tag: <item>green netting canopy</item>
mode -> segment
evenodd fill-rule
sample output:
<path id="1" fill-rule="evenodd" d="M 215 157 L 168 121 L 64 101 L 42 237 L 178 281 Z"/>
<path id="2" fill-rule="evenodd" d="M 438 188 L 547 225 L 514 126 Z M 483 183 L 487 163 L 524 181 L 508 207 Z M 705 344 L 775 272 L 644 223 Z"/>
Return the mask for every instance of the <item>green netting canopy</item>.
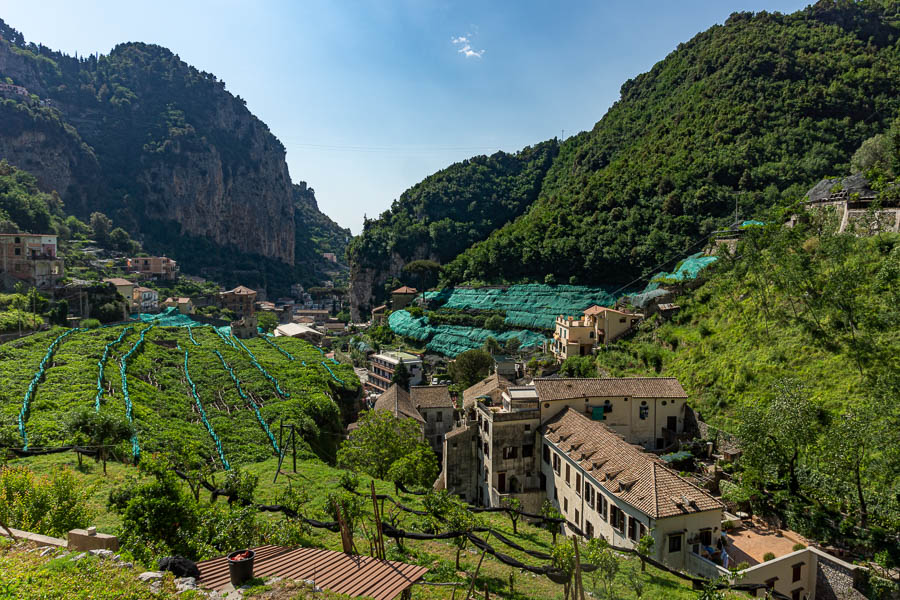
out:
<path id="1" fill-rule="evenodd" d="M 176 307 L 170 307 L 158 314 L 141 313 L 132 316 L 136 319 L 146 323 L 152 323 L 158 326 L 167 327 L 205 327 L 209 325 L 191 319 L 190 316 L 179 312 Z M 231 327 L 226 325 L 222 327 L 216 328 L 221 333 L 227 336 L 231 334 Z"/>
<path id="2" fill-rule="evenodd" d="M 581 315 L 583 311 L 593 305 L 608 306 L 614 303 L 615 299 L 608 288 L 569 285 L 522 284 L 505 287 L 458 288 L 449 288 L 435 292 L 426 292 L 425 297 L 427 301 L 452 309 L 493 310 L 506 312 L 505 323 L 512 326 L 534 329 L 553 329 L 556 317 L 560 315 Z"/>
<path id="3" fill-rule="evenodd" d="M 387 322 L 394 333 L 420 341 L 426 341 L 426 349 L 452 358 L 465 351 L 481 347 L 488 338 L 492 337 L 502 344 L 513 338 L 519 339 L 521 348 L 531 348 L 543 346 L 545 336 L 526 330 L 502 332 L 497 332 L 487 329 L 448 325 L 431 325 L 426 317 L 414 317 L 404 310 L 392 312 Z"/>
<path id="4" fill-rule="evenodd" d="M 651 282 L 678 282 L 696 279 L 700 271 L 717 260 L 717 256 L 707 256 L 703 252 L 699 252 L 688 257 L 679 264 L 674 272 L 670 273 L 663 272 L 659 273 L 652 278 Z"/>

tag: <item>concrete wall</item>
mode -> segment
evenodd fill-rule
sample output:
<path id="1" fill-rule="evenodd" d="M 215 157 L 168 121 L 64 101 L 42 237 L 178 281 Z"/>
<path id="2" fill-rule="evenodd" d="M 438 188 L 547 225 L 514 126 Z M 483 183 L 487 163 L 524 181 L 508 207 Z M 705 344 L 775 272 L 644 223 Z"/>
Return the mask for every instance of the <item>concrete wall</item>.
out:
<path id="1" fill-rule="evenodd" d="M 443 443 L 444 437 L 453 427 L 455 416 L 453 407 L 431 408 L 433 407 L 421 407 L 418 410 L 426 422 L 424 429 L 425 441 L 429 443 L 434 451 L 441 456 L 443 455 Z"/>
<path id="2" fill-rule="evenodd" d="M 478 435 L 475 425 L 456 430 L 450 438 L 445 437 L 443 447 L 443 465 L 442 476 L 444 480 L 444 487 L 451 493 L 461 496 L 466 501 L 473 504 L 476 500 L 476 487 L 477 483 L 475 466 L 477 461 L 476 450 Z"/>

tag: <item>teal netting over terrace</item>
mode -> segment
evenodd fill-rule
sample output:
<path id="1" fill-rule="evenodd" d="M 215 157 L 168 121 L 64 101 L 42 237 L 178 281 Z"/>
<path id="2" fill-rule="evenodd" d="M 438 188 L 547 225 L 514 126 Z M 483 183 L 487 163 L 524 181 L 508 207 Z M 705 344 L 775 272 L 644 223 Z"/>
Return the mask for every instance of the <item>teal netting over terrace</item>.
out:
<path id="1" fill-rule="evenodd" d="M 527 330 L 505 332 L 501 333 L 485 329 L 446 325 L 431 325 L 426 317 L 414 317 L 404 310 L 392 312 L 389 318 L 389 324 L 394 333 L 420 341 L 424 341 L 428 350 L 450 357 L 454 357 L 462 352 L 481 347 L 488 337 L 493 337 L 502 344 L 513 338 L 519 338 L 522 348 L 540 347 L 545 340 L 544 336 Z"/>
<path id="2" fill-rule="evenodd" d="M 522 284 L 499 288 L 449 288 L 435 292 L 425 292 L 425 298 L 429 301 L 439 304 L 444 308 L 486 310 L 498 310 L 506 313 L 505 324 L 530 329 L 553 329 L 556 317 L 560 315 L 579 315 L 592 305 L 609 306 L 613 304 L 616 298 L 610 293 L 610 288 L 564 285 L 553 286 L 542 284 Z"/>
<path id="3" fill-rule="evenodd" d="M 674 272 L 670 273 L 662 272 L 657 274 L 651 279 L 651 283 L 645 288 L 645 292 L 655 288 L 650 286 L 655 282 L 679 282 L 696 279 L 700 271 L 717 260 L 717 256 L 707 256 L 703 252 L 699 252 L 688 257 L 679 264 Z"/>
<path id="4" fill-rule="evenodd" d="M 191 319 L 189 315 L 181 314 L 176 307 L 171 307 L 160 313 L 156 314 L 141 313 L 133 316 L 137 320 L 148 323 L 152 323 L 158 326 L 165 327 L 211 327 L 211 325 L 205 324 Z M 231 327 L 227 325 L 222 327 L 216 328 L 219 332 L 227 336 L 231 335 Z"/>

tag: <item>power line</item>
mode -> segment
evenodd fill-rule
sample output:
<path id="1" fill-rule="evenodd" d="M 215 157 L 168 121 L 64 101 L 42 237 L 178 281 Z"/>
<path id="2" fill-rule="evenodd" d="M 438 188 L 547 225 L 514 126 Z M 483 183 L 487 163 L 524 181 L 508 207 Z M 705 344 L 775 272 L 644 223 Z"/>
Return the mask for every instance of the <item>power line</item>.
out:
<path id="1" fill-rule="evenodd" d="M 500 151 L 500 145 L 478 146 L 376 146 L 325 144 L 301 142 L 291 142 L 287 140 L 281 140 L 291 148 L 328 151 L 352 152 L 375 153 L 430 153 L 461 152 Z"/>

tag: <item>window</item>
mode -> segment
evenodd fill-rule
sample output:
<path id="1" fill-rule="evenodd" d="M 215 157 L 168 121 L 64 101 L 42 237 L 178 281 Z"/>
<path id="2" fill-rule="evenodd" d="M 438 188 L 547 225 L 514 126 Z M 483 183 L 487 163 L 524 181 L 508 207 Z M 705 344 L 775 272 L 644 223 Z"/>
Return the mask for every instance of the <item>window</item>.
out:
<path id="1" fill-rule="evenodd" d="M 580 473 L 576 473 L 575 487 L 576 493 L 577 495 L 581 496 L 582 492 L 581 487 L 582 489 L 581 475 Z"/>
<path id="2" fill-rule="evenodd" d="M 569 462 L 566 464 L 565 473 L 565 479 L 566 483 L 570 485 L 570 475 L 571 471 Z"/>
<path id="3" fill-rule="evenodd" d="M 625 520 L 626 516 L 624 512 L 619 509 L 615 506 L 610 506 L 610 523 L 612 527 L 620 532 L 625 532 Z"/>
<path id="4" fill-rule="evenodd" d="M 592 539 L 594 536 L 594 529 L 592 523 L 586 521 L 585 526 L 585 531 L 588 538 L 588 539 Z"/>
<path id="5" fill-rule="evenodd" d="M 799 588 L 794 590 L 791 592 L 791 599 L 794 600 L 802 600 L 803 588 Z"/>
<path id="6" fill-rule="evenodd" d="M 543 462 L 549 465 L 551 461 L 550 460 L 550 449 L 548 445 L 544 444 L 542 450 Z"/>
<path id="7" fill-rule="evenodd" d="M 568 498 L 564 498 L 564 508 L 563 512 L 566 513 L 568 513 Z"/>
<path id="8" fill-rule="evenodd" d="M 443 420 L 443 413 L 439 411 L 439 412 L 436 413 L 436 421 L 438 422 L 442 422 Z"/>
<path id="9" fill-rule="evenodd" d="M 647 406 L 643 406 L 639 407 L 639 418 L 643 420 L 647 420 L 649 413 L 649 407 Z"/>
<path id="10" fill-rule="evenodd" d="M 639 537 L 639 522 L 633 517 L 629 517 L 628 522 L 628 537 L 634 541 L 638 541 Z"/>
<path id="11" fill-rule="evenodd" d="M 485 456 L 485 457 L 489 457 L 489 447 L 487 443 L 485 442 L 483 445 L 483 452 Z"/>
<path id="12" fill-rule="evenodd" d="M 673 553 L 680 552 L 682 547 L 682 536 L 680 533 L 675 535 L 670 535 L 668 539 L 668 552 Z"/>
<path id="13" fill-rule="evenodd" d="M 517 447 L 513 446 L 509 447 L 503 447 L 503 459 L 513 459 L 517 458 Z"/>
<path id="14" fill-rule="evenodd" d="M 702 545 L 708 546 L 712 546 L 712 532 L 710 529 L 700 530 L 700 540 Z"/>
<path id="15" fill-rule="evenodd" d="M 587 483 L 585 479 L 584 492 L 585 499 L 589 507 L 594 508 L 594 501 L 595 491 L 593 487 Z"/>
<path id="16" fill-rule="evenodd" d="M 580 514 L 578 510 L 576 508 L 575 513 L 575 524 L 580 527 Z"/>
<path id="17" fill-rule="evenodd" d="M 598 502 L 597 511 L 600 515 L 603 521 L 607 521 L 607 514 L 608 504 L 605 497 L 602 493 L 598 495 Z"/>
<path id="18" fill-rule="evenodd" d="M 523 445 L 522 448 L 522 457 L 525 458 L 529 458 L 533 456 L 533 452 L 534 446 L 530 444 L 528 445 Z"/>
<path id="19" fill-rule="evenodd" d="M 592 331 L 590 332 L 589 333 L 589 337 L 590 339 L 594 339 L 595 335 L 593 331 Z"/>
<path id="20" fill-rule="evenodd" d="M 804 563 L 803 562 L 792 565 L 792 582 L 797 582 L 801 580 L 802 571 L 802 567 Z"/>
<path id="21" fill-rule="evenodd" d="M 619 322 L 622 323 L 626 323 L 626 318 L 623 317 L 619 319 Z"/>
<path id="22" fill-rule="evenodd" d="M 15 252 L 14 252 L 16 256 L 22 255 L 21 254 L 21 249 L 19 248 L 15 248 Z"/>
<path id="23" fill-rule="evenodd" d="M 554 454 L 553 457 L 553 469 L 557 475 L 560 475 L 561 465 L 561 460 L 558 454 Z"/>

